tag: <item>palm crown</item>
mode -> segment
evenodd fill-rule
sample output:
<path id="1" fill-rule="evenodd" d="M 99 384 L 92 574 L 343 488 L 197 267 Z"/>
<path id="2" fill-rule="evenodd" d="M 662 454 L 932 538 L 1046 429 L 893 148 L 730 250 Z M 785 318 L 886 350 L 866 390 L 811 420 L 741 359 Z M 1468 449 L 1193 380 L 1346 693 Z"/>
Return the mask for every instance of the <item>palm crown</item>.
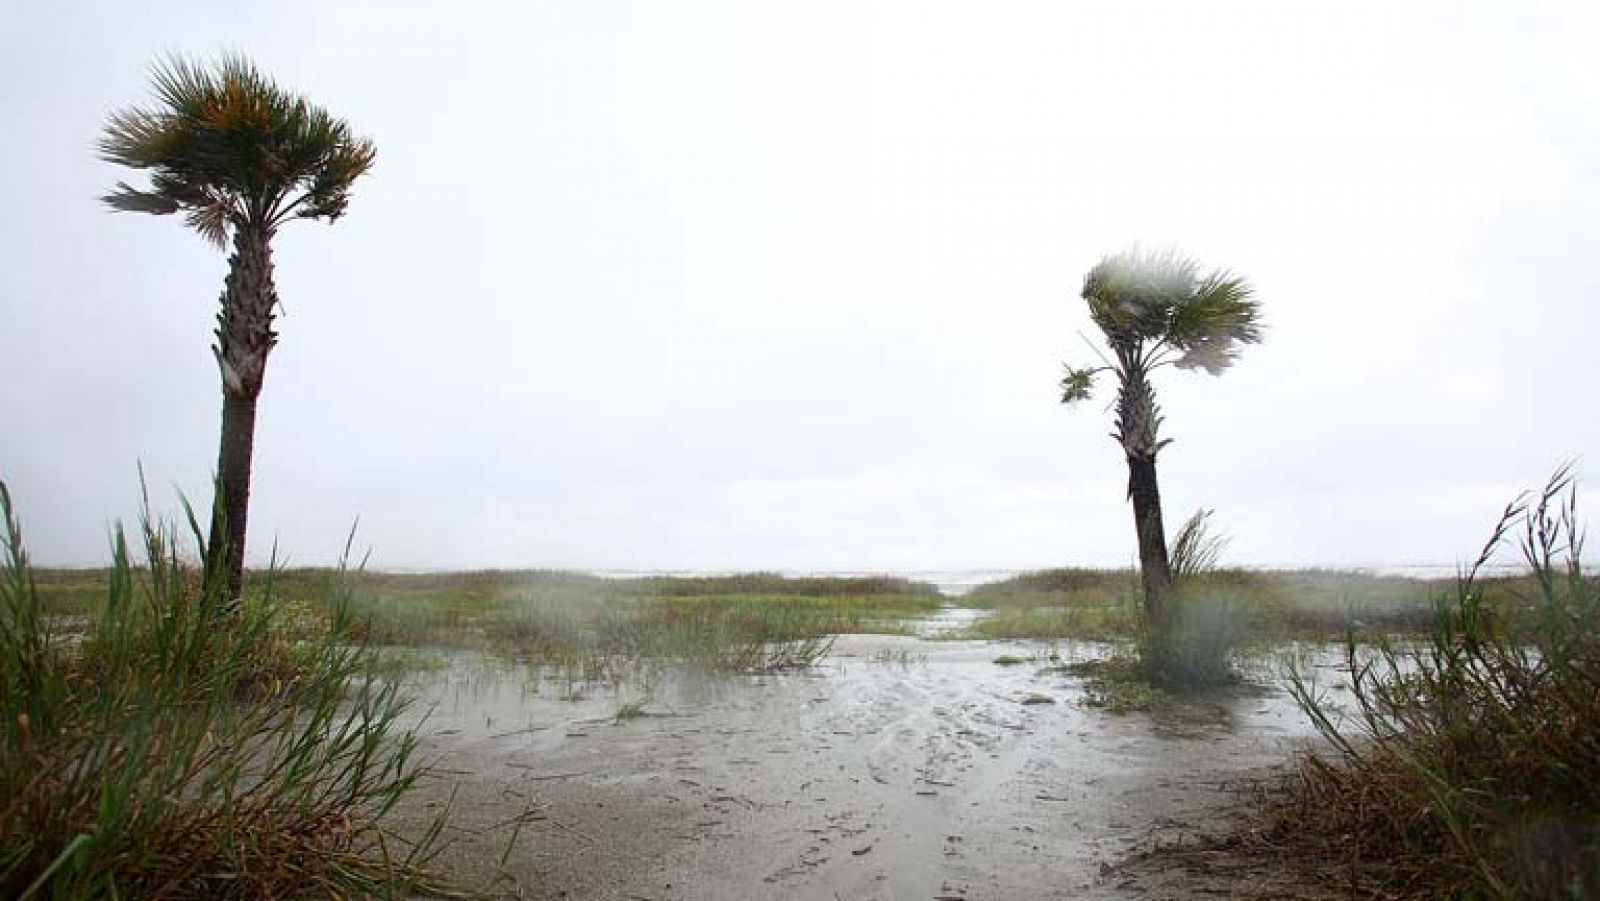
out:
<path id="1" fill-rule="evenodd" d="M 1203 275 L 1198 263 L 1174 252 L 1133 249 L 1105 258 L 1086 275 L 1082 295 L 1117 359 L 1103 367 L 1068 367 L 1062 386 L 1064 403 L 1089 398 L 1096 373 L 1115 370 L 1125 383 L 1134 370 L 1142 374 L 1166 364 L 1188 369 L 1199 368 L 1217 376 L 1237 358 L 1238 345 L 1260 342 L 1262 331 L 1258 305 L 1247 282 L 1221 269 Z"/>
<path id="2" fill-rule="evenodd" d="M 103 159 L 133 168 L 151 170 L 149 189 L 142 190 L 121 182 L 102 199 L 114 209 L 164 215 L 184 211 L 186 223 L 215 244 L 224 246 L 230 230 L 250 228 L 270 232 L 289 218 L 336 220 L 346 208 L 352 183 L 372 167 L 376 150 L 370 140 L 353 136 L 348 125 L 299 95 L 281 88 L 241 56 L 226 56 L 212 69 L 175 57 L 153 67 L 152 80 L 159 108 L 127 108 L 112 115 L 97 146 Z"/>

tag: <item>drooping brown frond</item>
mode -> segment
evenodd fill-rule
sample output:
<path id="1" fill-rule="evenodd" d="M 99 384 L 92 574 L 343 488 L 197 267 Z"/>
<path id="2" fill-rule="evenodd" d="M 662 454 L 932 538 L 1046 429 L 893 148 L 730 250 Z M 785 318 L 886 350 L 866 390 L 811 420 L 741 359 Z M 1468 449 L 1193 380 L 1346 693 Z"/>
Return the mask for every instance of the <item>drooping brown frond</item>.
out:
<path id="1" fill-rule="evenodd" d="M 190 208 L 184 222 L 219 249 L 227 246 L 232 210 L 227 204 L 218 202 L 208 205 L 199 205 Z"/>

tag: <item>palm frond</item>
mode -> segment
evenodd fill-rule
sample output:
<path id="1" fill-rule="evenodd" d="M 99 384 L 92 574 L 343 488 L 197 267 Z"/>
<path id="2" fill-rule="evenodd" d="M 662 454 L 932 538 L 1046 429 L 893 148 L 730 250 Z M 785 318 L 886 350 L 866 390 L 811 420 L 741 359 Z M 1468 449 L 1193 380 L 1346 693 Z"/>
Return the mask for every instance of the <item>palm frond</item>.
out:
<path id="1" fill-rule="evenodd" d="M 226 247 L 233 217 L 231 208 L 225 203 L 220 202 L 212 204 L 192 207 L 185 216 L 185 223 L 219 249 Z"/>
<path id="2" fill-rule="evenodd" d="M 1183 353 L 1171 361 L 1175 367 L 1187 370 L 1201 369 L 1214 376 L 1219 375 L 1233 364 L 1238 356 L 1237 342 L 1229 336 L 1224 335 L 1216 337 L 1208 337 L 1193 341 Z"/>
<path id="3" fill-rule="evenodd" d="M 1171 544 L 1169 555 L 1171 571 L 1175 583 L 1183 583 L 1214 569 L 1231 540 L 1230 536 L 1214 531 L 1212 527 L 1213 510 L 1201 507 L 1179 529 Z"/>
<path id="4" fill-rule="evenodd" d="M 142 109 L 134 108 L 113 113 L 109 118 L 97 147 L 102 160 L 133 168 L 149 168 L 158 164 L 169 151 L 173 136 L 164 115 Z"/>
<path id="5" fill-rule="evenodd" d="M 1190 297 L 1176 307 L 1168 336 L 1169 343 L 1180 349 L 1187 349 L 1192 345 L 1225 337 L 1239 343 L 1250 344 L 1259 342 L 1262 330 L 1259 315 L 1259 305 L 1253 298 L 1252 289 L 1245 281 L 1223 270 L 1217 270 L 1196 285 Z"/>
<path id="6" fill-rule="evenodd" d="M 1094 380 L 1097 370 L 1092 368 L 1077 368 L 1067 364 L 1065 368 L 1065 374 L 1060 384 L 1062 392 L 1061 403 L 1069 404 L 1089 399 L 1092 395 Z"/>
<path id="7" fill-rule="evenodd" d="M 176 200 L 157 192 L 142 191 L 134 188 L 123 182 L 118 182 L 115 189 L 102 197 L 102 201 L 117 211 L 140 212 L 158 215 L 164 215 L 176 212 L 180 207 Z"/>

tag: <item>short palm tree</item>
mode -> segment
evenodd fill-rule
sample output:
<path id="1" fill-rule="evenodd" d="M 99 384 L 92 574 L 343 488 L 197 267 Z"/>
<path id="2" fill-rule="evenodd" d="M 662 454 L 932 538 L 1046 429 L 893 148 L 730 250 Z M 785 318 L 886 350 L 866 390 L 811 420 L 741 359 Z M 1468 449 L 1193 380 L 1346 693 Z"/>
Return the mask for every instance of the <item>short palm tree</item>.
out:
<path id="1" fill-rule="evenodd" d="M 1121 444 L 1129 470 L 1128 494 L 1133 506 L 1140 558 L 1145 614 L 1152 624 L 1164 621 L 1166 593 L 1171 581 L 1156 466 L 1157 453 L 1170 442 L 1158 437 L 1162 419 L 1150 378 L 1156 369 L 1167 365 L 1219 374 L 1235 360 L 1239 346 L 1261 340 L 1259 308 L 1246 281 L 1219 269 L 1203 275 L 1197 262 L 1172 252 L 1133 249 L 1104 258 L 1086 276 L 1081 294 L 1110 351 L 1100 366 L 1068 367 L 1061 384 L 1064 404 L 1089 399 L 1096 375 L 1110 371 L 1119 380 L 1114 438 Z"/>
<path id="2" fill-rule="evenodd" d="M 301 96 L 281 88 L 242 56 L 227 56 L 208 66 L 174 57 L 154 66 L 152 78 L 156 107 L 123 109 L 110 115 L 97 149 L 106 161 L 151 172 L 147 189 L 121 183 L 102 199 L 114 210 L 166 215 L 181 212 L 187 224 L 221 249 L 233 243 L 212 349 L 221 373 L 223 408 L 215 499 L 207 558 L 208 579 L 226 578 L 222 584 L 234 599 L 241 591 L 256 406 L 269 354 L 278 339 L 273 326 L 278 298 L 274 285 L 271 243 L 279 227 L 294 219 L 336 220 L 346 209 L 352 184 L 372 167 L 376 152 L 371 140 L 354 136 L 348 125 Z"/>

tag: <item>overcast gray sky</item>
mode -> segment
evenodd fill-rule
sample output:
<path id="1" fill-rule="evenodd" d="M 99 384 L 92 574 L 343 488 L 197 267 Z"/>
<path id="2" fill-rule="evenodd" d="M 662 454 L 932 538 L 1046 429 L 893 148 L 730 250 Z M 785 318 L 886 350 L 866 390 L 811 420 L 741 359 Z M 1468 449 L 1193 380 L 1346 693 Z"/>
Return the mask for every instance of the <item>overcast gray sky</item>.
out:
<path id="1" fill-rule="evenodd" d="M 176 488 L 207 504 L 221 397 L 208 345 L 226 258 L 173 219 L 106 212 L 96 197 L 128 173 L 96 159 L 92 147 L 107 112 L 148 99 L 148 66 L 159 54 L 240 51 L 375 139 L 380 158 L 338 224 L 294 223 L 276 241 L 282 336 L 260 401 L 250 557 L 263 560 L 274 538 L 293 563 L 329 562 L 355 516 L 377 567 L 934 568 L 1129 564 L 1135 555 L 1123 464 L 1103 401 L 1067 410 L 1056 403 L 1061 363 L 1087 361 L 1081 275 L 1103 255 L 1133 243 L 1174 247 L 1252 280 L 1271 331 L 1224 377 L 1165 370 L 1157 386 L 1173 442 L 1160 460 L 1169 525 L 1204 504 L 1234 537 L 1227 561 L 1255 565 L 1452 564 L 1475 549 L 1504 500 L 1569 458 L 1600 478 L 1600 353 L 1600 3 L 746 2 L 572 3 L 29 3 L 8 11 L 1 56 L 5 209 L 0 229 L 0 475 L 11 484 L 39 562 L 103 561 L 108 522 L 136 514 L 141 459 L 159 510 L 175 511 Z"/>

